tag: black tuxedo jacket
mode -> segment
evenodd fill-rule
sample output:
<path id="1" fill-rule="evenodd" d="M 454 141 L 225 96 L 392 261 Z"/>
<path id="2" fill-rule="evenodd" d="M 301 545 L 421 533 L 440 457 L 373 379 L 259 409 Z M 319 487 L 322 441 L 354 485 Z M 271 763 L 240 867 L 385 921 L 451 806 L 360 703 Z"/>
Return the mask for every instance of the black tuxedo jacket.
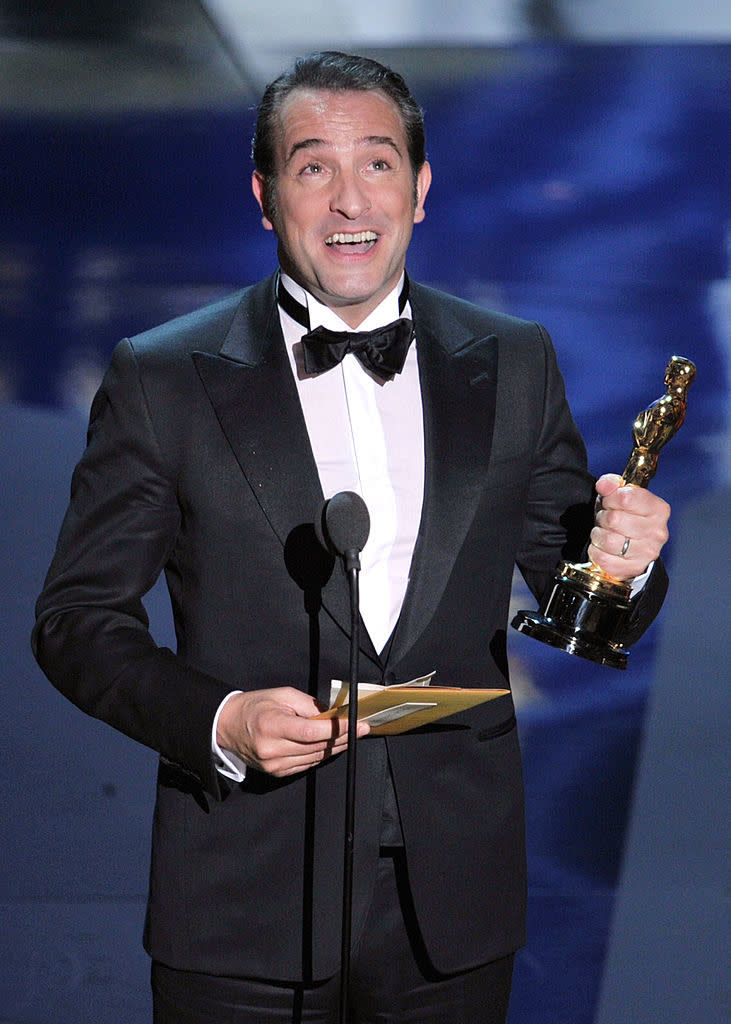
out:
<path id="1" fill-rule="evenodd" d="M 55 685 L 81 708 L 160 752 L 146 944 L 152 956 L 181 969 L 285 979 L 322 978 L 337 970 L 339 962 L 345 757 L 283 782 L 250 769 L 243 784 L 229 786 L 213 768 L 210 743 L 213 713 L 229 690 L 293 685 L 327 699 L 330 679 L 348 674 L 349 614 L 345 573 L 317 545 L 312 524 L 323 498 L 279 325 L 273 277 L 210 307 L 120 344 L 93 405 L 87 449 L 74 475 L 71 501 L 38 610 L 34 644 L 40 663 Z M 425 489 L 422 518 L 403 610 L 383 660 L 362 631 L 361 675 L 364 681 L 402 681 L 436 669 L 435 683 L 488 687 L 507 686 L 506 629 L 513 564 L 517 563 L 538 597 L 547 586 L 559 557 L 579 557 L 591 522 L 592 487 L 582 443 L 569 413 L 550 341 L 538 325 L 491 313 L 414 284 L 410 295 L 416 327 L 425 427 Z M 427 728 L 387 740 L 370 738 L 359 743 L 353 935 L 356 942 L 375 872 L 387 765 L 391 768 L 404 839 L 413 901 L 427 951 L 437 969 L 450 972 L 508 954 L 523 942 L 525 876 L 521 768 L 512 699 L 507 696 Z M 149 635 L 142 599 L 162 570 L 166 573 L 176 627 L 177 653 L 158 648 Z M 664 571 L 659 565 L 635 608 L 625 641 L 632 642 L 653 617 L 664 593 Z"/>

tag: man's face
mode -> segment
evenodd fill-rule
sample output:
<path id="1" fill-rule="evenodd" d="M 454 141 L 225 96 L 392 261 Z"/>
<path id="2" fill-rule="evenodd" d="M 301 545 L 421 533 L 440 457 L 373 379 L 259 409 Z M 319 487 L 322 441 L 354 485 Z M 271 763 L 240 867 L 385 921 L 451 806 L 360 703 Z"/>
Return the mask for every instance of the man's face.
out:
<path id="1" fill-rule="evenodd" d="M 415 188 L 403 125 L 397 107 L 381 91 L 343 92 L 296 89 L 285 99 L 280 115 L 280 133 L 276 143 L 277 173 L 275 210 L 267 217 L 263 180 L 255 171 L 251 185 L 264 215 L 263 226 L 277 233 L 281 267 L 320 301 L 332 308 L 355 329 L 396 285 L 403 270 L 413 225 L 424 219 L 423 203 L 432 177 L 427 163 L 419 172 Z"/>

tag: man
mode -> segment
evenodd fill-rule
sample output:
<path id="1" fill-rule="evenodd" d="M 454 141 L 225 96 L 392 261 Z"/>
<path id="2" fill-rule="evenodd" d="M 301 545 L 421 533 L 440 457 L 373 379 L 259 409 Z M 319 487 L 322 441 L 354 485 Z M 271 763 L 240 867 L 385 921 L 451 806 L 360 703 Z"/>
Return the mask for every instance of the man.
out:
<path id="1" fill-rule="evenodd" d="M 213 306 L 120 344 L 93 406 L 88 448 L 75 473 L 71 503 L 38 610 L 34 650 L 53 683 L 79 706 L 161 753 L 145 943 L 152 958 L 156 1022 L 337 1020 L 345 757 L 345 727 L 313 718 L 348 665 L 349 613 L 345 573 L 317 543 L 312 526 L 325 497 L 348 488 L 364 495 L 373 525 L 363 554 L 361 679 L 404 682 L 434 669 L 441 684 L 507 687 L 506 622 L 513 564 L 517 562 L 537 595 L 546 590 L 559 557 L 588 556 L 617 578 L 635 578 L 634 608 L 625 643 L 636 639 L 660 607 L 666 579 L 657 558 L 667 533 L 668 506 L 646 490 L 619 488 L 617 476 L 601 477 L 595 525 L 593 484 L 547 336 L 539 326 L 480 309 L 407 281 L 403 267 L 413 225 L 423 219 L 430 181 L 421 113 L 400 77 L 370 60 L 328 52 L 302 61 L 266 89 L 254 140 L 253 190 L 267 228 L 278 235 L 280 273 Z M 385 740 L 360 734 L 356 796 L 351 1021 L 505 1021 L 514 953 L 523 941 L 525 876 L 520 762 L 512 701 L 507 695 L 431 727 Z M 140 599 L 164 569 L 176 623 L 177 654 L 154 646 Z M 372 331 L 398 320 L 394 353 L 346 332 Z M 333 342 L 319 327 L 341 332 Z"/>

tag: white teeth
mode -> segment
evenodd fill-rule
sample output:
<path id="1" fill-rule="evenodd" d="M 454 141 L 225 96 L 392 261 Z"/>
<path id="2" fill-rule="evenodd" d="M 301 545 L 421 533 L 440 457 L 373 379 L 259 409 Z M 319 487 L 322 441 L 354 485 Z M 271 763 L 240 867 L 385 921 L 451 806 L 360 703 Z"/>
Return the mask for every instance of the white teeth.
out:
<path id="1" fill-rule="evenodd" d="M 378 236 L 373 231 L 364 231 L 356 233 L 336 233 L 325 239 L 325 243 L 329 245 L 336 244 L 348 244 L 361 243 L 371 241 L 376 241 Z"/>

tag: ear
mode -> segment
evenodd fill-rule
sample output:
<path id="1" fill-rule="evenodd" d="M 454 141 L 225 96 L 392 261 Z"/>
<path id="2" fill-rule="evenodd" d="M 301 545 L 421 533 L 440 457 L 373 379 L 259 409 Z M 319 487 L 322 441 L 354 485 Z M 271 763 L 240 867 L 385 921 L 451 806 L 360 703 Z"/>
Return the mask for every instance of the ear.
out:
<path id="1" fill-rule="evenodd" d="M 262 176 L 258 171 L 254 171 L 252 175 L 252 191 L 262 212 L 262 224 L 266 230 L 273 230 L 273 225 L 265 213 L 266 203 L 266 187 L 265 182 Z"/>
<path id="2" fill-rule="evenodd" d="M 417 176 L 416 189 L 417 202 L 415 207 L 413 221 L 415 224 L 423 221 L 425 217 L 424 202 L 431 183 L 431 169 L 429 163 L 425 162 L 419 171 Z"/>

